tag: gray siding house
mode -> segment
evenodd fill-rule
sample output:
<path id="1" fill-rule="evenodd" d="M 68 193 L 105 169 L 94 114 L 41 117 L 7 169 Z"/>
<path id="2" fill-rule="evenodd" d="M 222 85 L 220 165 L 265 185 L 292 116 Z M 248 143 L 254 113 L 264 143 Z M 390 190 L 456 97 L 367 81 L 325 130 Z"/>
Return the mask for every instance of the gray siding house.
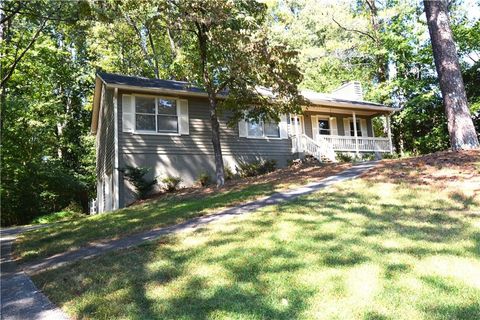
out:
<path id="1" fill-rule="evenodd" d="M 91 131 L 96 136 L 97 162 L 97 212 L 112 211 L 126 206 L 135 200 L 133 189 L 123 176 L 121 169 L 128 165 L 136 167 L 150 167 L 150 177 L 181 176 L 183 185 L 192 185 L 201 172 L 214 173 L 214 160 L 210 126 L 208 101 L 204 91 L 185 82 L 151 79 L 98 72 L 95 85 Z M 304 154 L 310 154 L 321 160 L 326 159 L 335 160 L 335 152 L 361 153 L 366 152 L 392 152 L 389 119 L 394 109 L 378 104 L 362 100 L 361 88 L 358 83 L 348 83 L 329 95 L 306 91 L 302 93 L 311 104 L 299 115 L 282 115 L 280 123 L 250 123 L 242 120 L 233 128 L 227 126 L 228 114 L 223 115 L 220 120 L 222 149 L 225 165 L 234 170 L 239 161 L 251 161 L 259 159 L 275 159 L 279 166 L 285 166 L 287 161 Z M 385 116 L 388 129 L 387 137 L 375 137 L 372 125 L 372 117 Z"/>

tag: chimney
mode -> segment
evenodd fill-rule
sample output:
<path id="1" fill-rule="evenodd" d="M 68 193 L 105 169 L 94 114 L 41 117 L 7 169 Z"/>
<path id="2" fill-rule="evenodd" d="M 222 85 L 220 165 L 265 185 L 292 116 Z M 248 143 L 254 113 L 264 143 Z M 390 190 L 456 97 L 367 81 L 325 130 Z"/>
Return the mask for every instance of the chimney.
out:
<path id="1" fill-rule="evenodd" d="M 346 83 L 331 92 L 331 96 L 337 98 L 346 100 L 363 101 L 363 96 L 362 87 L 359 81 L 353 81 Z"/>

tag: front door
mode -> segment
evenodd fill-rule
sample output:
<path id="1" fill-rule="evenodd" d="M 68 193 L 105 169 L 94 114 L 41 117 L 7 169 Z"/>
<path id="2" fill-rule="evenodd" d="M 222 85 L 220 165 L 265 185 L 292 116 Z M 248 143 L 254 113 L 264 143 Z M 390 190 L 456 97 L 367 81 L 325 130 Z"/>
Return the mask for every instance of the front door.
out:
<path id="1" fill-rule="evenodd" d="M 290 134 L 292 135 L 296 135 L 297 131 L 295 130 L 298 130 L 298 134 L 303 134 L 305 133 L 304 126 L 304 119 L 302 115 L 298 115 L 300 116 L 291 116 L 290 119 Z"/>

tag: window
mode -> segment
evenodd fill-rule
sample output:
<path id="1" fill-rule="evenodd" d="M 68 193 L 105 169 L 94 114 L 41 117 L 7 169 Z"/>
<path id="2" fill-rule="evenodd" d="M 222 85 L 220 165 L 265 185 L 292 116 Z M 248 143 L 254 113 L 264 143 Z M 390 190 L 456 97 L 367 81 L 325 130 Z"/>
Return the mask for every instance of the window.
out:
<path id="1" fill-rule="evenodd" d="M 178 132 L 178 124 L 177 105 L 176 100 L 159 98 L 157 101 L 157 132 Z"/>
<path id="2" fill-rule="evenodd" d="M 147 131 L 156 131 L 155 114 L 156 114 L 155 107 L 155 98 L 141 97 L 135 97 L 136 117 L 136 130 Z"/>
<path id="3" fill-rule="evenodd" d="M 322 135 L 330 135 L 330 125 L 329 120 L 325 119 L 319 119 L 318 122 L 319 130 L 319 134 Z"/>
<path id="4" fill-rule="evenodd" d="M 261 121 L 259 122 L 255 122 L 251 121 L 253 122 L 247 122 L 247 133 L 248 137 L 256 137 L 260 138 L 264 137 L 275 138 L 279 138 L 280 136 L 280 131 L 278 123 L 273 122 L 269 121 L 265 122 Z"/>
<path id="5" fill-rule="evenodd" d="M 178 133 L 178 124 L 177 103 L 175 99 L 157 98 L 153 97 L 135 96 L 135 127 L 137 131 L 148 131 L 162 133 Z"/>
<path id="6" fill-rule="evenodd" d="M 357 136 L 362 136 L 362 131 L 361 129 L 360 122 L 357 118 L 356 122 Z M 350 120 L 350 135 L 353 136 L 355 135 L 354 126 L 353 120 Z"/>
<path id="7" fill-rule="evenodd" d="M 268 137 L 279 138 L 280 136 L 280 129 L 278 124 L 274 122 L 265 122 L 264 125 L 265 136 Z"/>

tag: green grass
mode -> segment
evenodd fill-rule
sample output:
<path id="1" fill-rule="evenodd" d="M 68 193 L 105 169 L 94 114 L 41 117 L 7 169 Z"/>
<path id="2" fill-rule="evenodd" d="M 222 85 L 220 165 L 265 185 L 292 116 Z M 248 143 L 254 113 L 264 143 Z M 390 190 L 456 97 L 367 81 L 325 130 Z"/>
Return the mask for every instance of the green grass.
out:
<path id="1" fill-rule="evenodd" d="M 479 199 L 456 194 L 424 185 L 385 183 L 356 180 L 339 185 L 289 203 L 265 208 L 259 212 L 212 224 L 194 232 L 183 233 L 135 248 L 112 253 L 34 276 L 34 282 L 55 302 L 72 316 L 81 319 L 374 319 L 480 319 L 480 230 Z"/>
<path id="2" fill-rule="evenodd" d="M 108 239 L 181 222 L 194 217 L 206 214 L 214 209 L 224 207 L 236 203 L 267 195 L 274 192 L 274 186 L 269 183 L 248 186 L 242 189 L 216 193 L 206 197 L 185 199 L 179 198 L 161 199 L 109 213 L 96 215 L 61 223 L 48 227 L 23 233 L 15 245 L 15 254 L 21 262 L 25 262 L 84 246 L 90 242 Z"/>
<path id="3" fill-rule="evenodd" d="M 85 217 L 85 215 L 80 213 L 68 210 L 63 210 L 65 211 L 61 211 L 52 213 L 35 218 L 31 223 L 32 224 L 43 224 L 59 222 L 68 221 L 68 220 L 77 219 Z"/>

